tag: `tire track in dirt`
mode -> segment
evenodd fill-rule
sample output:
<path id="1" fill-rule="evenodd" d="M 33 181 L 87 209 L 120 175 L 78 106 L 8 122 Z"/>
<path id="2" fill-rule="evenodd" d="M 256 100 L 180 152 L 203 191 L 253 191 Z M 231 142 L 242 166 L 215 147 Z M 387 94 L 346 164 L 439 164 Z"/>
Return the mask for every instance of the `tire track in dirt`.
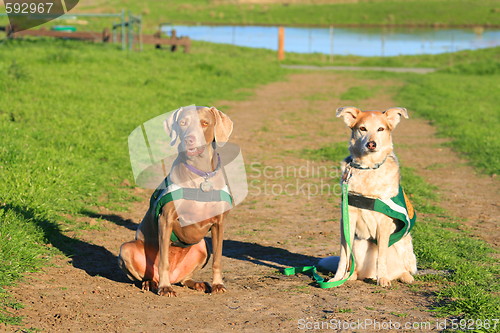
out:
<path id="1" fill-rule="evenodd" d="M 231 212 L 225 237 L 223 265 L 228 293 L 221 295 L 206 295 L 176 286 L 179 297 L 170 299 L 141 291 L 126 279 L 117 266 L 115 257 L 122 242 L 132 240 L 135 228 L 146 209 L 149 191 L 135 190 L 145 200 L 133 206 L 129 212 L 111 212 L 101 208 L 99 216 L 90 216 L 84 219 L 100 230 L 82 230 L 64 234 L 79 240 L 75 246 L 78 254 L 71 258 L 59 256 L 40 272 L 27 275 L 25 282 L 11 289 L 13 296 L 26 307 L 15 311 L 17 315 L 25 316 L 25 328 L 39 328 L 49 332 L 72 331 L 132 332 L 191 331 L 213 332 L 217 331 L 286 332 L 297 330 L 299 320 L 313 322 L 370 320 L 380 322 L 431 322 L 439 321 L 428 312 L 434 287 L 429 282 L 417 282 L 410 287 L 396 282 L 389 290 L 358 280 L 335 289 L 323 290 L 311 286 L 309 277 L 284 277 L 277 272 L 281 267 L 314 264 L 318 258 L 338 253 L 339 225 L 339 197 L 327 194 L 336 191 L 330 177 L 336 173 L 337 165 L 321 162 L 310 162 L 298 153 L 303 149 L 315 149 L 333 142 L 347 142 L 349 134 L 343 123 L 334 116 L 335 108 L 354 102 L 340 100 L 339 96 L 350 87 L 364 85 L 379 90 L 377 96 L 357 104 L 360 108 L 381 109 L 393 106 L 391 87 L 400 83 L 389 80 L 363 80 L 344 73 L 295 73 L 285 82 L 272 83 L 257 89 L 255 95 L 246 101 L 222 101 L 216 106 L 229 114 L 235 123 L 233 141 L 241 146 L 248 167 L 249 197 Z M 432 129 L 423 120 L 411 119 L 402 123 L 396 133 L 397 152 L 405 165 L 415 167 L 424 177 L 437 176 L 433 183 L 439 186 L 447 178 L 426 170 L 426 166 L 447 161 L 428 161 L 429 152 L 420 149 L 436 149 Z M 323 190 L 323 195 L 297 190 L 309 184 Z M 211 270 L 208 266 L 195 277 L 210 282 Z M 442 204 L 454 207 L 461 205 L 451 196 Z M 488 201 L 482 199 L 476 203 L 488 211 Z M 468 182 L 477 183 L 472 173 L 465 173 Z M 1 330 L 12 331 L 19 327 L 0 327 Z M 489 183 L 489 189 L 494 192 L 494 184 Z M 456 191 L 468 191 L 466 186 Z M 375 331 L 366 326 L 366 332 Z M 441 158 L 448 156 L 440 151 Z M 430 136 L 421 138 L 420 133 Z"/>

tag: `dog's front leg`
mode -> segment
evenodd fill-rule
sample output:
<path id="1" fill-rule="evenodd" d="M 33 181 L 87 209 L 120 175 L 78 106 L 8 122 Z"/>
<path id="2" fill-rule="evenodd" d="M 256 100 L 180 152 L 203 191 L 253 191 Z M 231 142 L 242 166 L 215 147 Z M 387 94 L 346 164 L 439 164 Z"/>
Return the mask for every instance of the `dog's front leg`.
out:
<path id="1" fill-rule="evenodd" d="M 158 295 L 163 296 L 173 297 L 177 296 L 171 285 L 169 273 L 169 257 L 170 239 L 172 232 L 173 226 L 173 222 L 169 218 L 170 214 L 165 214 L 163 211 L 158 220 L 159 226 L 158 225 L 159 233 L 159 265 L 158 269 L 159 277 L 158 292 L 157 290 Z"/>
<path id="2" fill-rule="evenodd" d="M 351 253 L 347 244 L 346 240 L 346 236 L 344 233 L 344 219 L 341 217 L 340 226 L 341 244 L 339 264 L 335 276 L 329 281 L 339 281 L 348 277 L 349 271 L 349 263 L 350 259 Z M 353 246 L 356 225 L 356 221 L 358 217 L 358 213 L 356 209 L 349 207 L 349 221 L 348 221 L 350 228 L 350 233 L 349 237 L 351 246 Z M 354 280 L 354 277 L 350 278 Z M 350 263 L 352 265 L 355 263 Z"/>
<path id="3" fill-rule="evenodd" d="M 389 239 L 390 237 L 392 220 L 386 221 L 384 217 L 384 221 L 382 221 L 378 224 L 377 241 L 378 250 L 377 267 L 377 284 L 383 287 L 391 287 L 391 282 L 389 278 L 388 279 L 387 260 Z"/>
<path id="4" fill-rule="evenodd" d="M 213 272 L 212 293 L 222 293 L 227 291 L 223 283 L 222 272 L 222 259 L 223 237 L 223 232 L 224 234 L 223 225 L 224 215 L 220 215 L 219 221 L 212 226 L 211 234 L 212 236 L 213 258 L 213 264 L 212 268 Z"/>
<path id="5" fill-rule="evenodd" d="M 348 252 L 346 240 L 343 232 L 342 223 L 343 223 L 341 218 L 340 228 L 341 238 L 340 256 L 339 261 L 339 262 L 336 273 L 335 274 L 333 278 L 329 280 L 329 282 L 338 281 L 339 281 L 343 278 L 347 271 L 348 261 Z"/>

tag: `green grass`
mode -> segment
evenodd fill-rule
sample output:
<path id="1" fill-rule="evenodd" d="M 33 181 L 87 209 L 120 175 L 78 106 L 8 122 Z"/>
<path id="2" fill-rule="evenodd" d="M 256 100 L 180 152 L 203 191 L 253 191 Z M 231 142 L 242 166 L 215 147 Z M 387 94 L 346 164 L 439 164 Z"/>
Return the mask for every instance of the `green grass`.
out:
<path id="1" fill-rule="evenodd" d="M 362 0 L 356 3 L 341 3 L 313 4 L 309 3 L 293 4 L 239 4 L 232 1 L 191 0 L 187 1 L 178 0 L 168 1 L 149 0 L 139 1 L 117 0 L 103 1 L 81 1 L 73 11 L 83 13 L 91 12 L 108 13 L 117 13 L 124 9 L 142 17 L 144 22 L 144 30 L 150 32 L 155 31 L 160 23 L 217 24 L 225 24 L 252 25 L 250 24 L 325 26 L 366 25 L 389 26 L 404 25 L 417 26 L 470 25 L 499 25 L 499 17 L 500 7 L 496 0 Z M 75 21 L 66 23 L 78 26 L 79 30 L 92 29 L 101 29 L 105 26 L 109 26 L 117 20 L 101 18 L 82 18 L 87 24 L 79 24 Z"/>
<path id="2" fill-rule="evenodd" d="M 500 271 L 496 262 L 492 257 L 493 249 L 483 241 L 473 238 L 468 233 L 456 229 L 453 216 L 443 217 L 448 215 L 438 204 L 439 199 L 432 185 L 427 183 L 410 168 L 402 167 L 402 184 L 414 205 L 418 215 L 417 223 L 412 232 L 414 239 L 414 248 L 418 263 L 419 269 L 431 269 L 447 271 L 451 273 L 440 277 L 432 276 L 440 288 L 435 297 L 436 305 L 432 308 L 438 316 L 449 317 L 458 317 L 466 319 L 487 319 L 498 318 L 500 314 L 500 299 L 498 295 L 500 284 L 497 278 Z M 311 159 L 338 162 L 345 158 L 348 154 L 345 142 L 339 142 L 314 150 L 301 151 L 300 156 L 305 156 Z M 417 279 L 427 279 L 426 275 Z"/>
<path id="3" fill-rule="evenodd" d="M 376 89 L 371 87 L 359 86 L 353 86 L 355 87 L 351 87 L 345 92 L 340 95 L 340 99 L 342 100 L 349 101 L 353 101 L 355 102 L 370 98 L 371 97 L 376 94 Z"/>
<path id="4" fill-rule="evenodd" d="M 500 57 L 497 52 L 496 57 L 487 57 L 469 62 L 464 62 L 444 69 L 438 73 L 410 76 L 397 98 L 399 102 L 415 114 L 430 119 L 437 128 L 439 135 L 452 138 L 452 147 L 459 152 L 481 171 L 491 175 L 500 173 L 500 137 L 495 134 L 500 132 L 500 119 L 499 114 L 500 96 L 498 92 L 500 88 Z"/>
<path id="5" fill-rule="evenodd" d="M 411 66 L 437 67 L 439 72 L 425 75 L 415 74 L 397 74 L 374 72 L 355 73 L 351 74 L 358 77 L 378 79 L 395 77 L 406 82 L 397 97 L 398 104 L 407 107 L 412 116 L 423 117 L 430 120 L 437 127 L 439 136 L 452 138 L 451 146 L 464 157 L 481 172 L 491 175 L 500 173 L 500 136 L 491 134 L 500 132 L 500 119 L 499 114 L 500 96 L 498 92 L 500 85 L 500 47 L 495 48 L 438 55 L 410 56 L 390 57 L 386 59 L 376 57 L 372 58 L 352 57 L 360 62 L 350 64 L 361 65 L 394 65 L 398 67 Z M 356 86 L 349 89 L 339 98 L 356 102 L 370 97 L 378 91 L 361 86 Z M 300 55 L 300 62 L 307 63 L 310 58 L 314 64 L 315 55 Z M 336 57 L 344 66 L 350 63 L 342 63 L 343 59 L 348 61 L 348 57 Z M 324 62 L 315 64 L 324 65 L 328 64 Z"/>
<path id="6" fill-rule="evenodd" d="M 493 134 L 500 132 L 500 119 L 499 114 L 500 96 L 498 92 L 500 88 L 500 47 L 495 48 L 436 55 L 391 57 L 385 65 L 396 64 L 404 67 L 407 60 L 409 66 L 424 64 L 427 67 L 435 67 L 440 69 L 435 73 L 425 75 L 417 74 L 398 74 L 374 72 L 352 73 L 353 76 L 373 79 L 396 78 L 405 82 L 404 86 L 400 89 L 396 97 L 398 104 L 408 108 L 412 116 L 422 117 L 431 120 L 432 124 L 437 127 L 439 136 L 452 138 L 450 145 L 464 157 L 481 172 L 491 175 L 500 173 L 500 137 Z M 378 91 L 361 86 L 356 86 L 349 89 L 339 98 L 356 102 L 370 97 Z M 363 64 L 368 66 L 370 58 L 362 58 L 367 60 Z M 306 62 L 307 57 L 302 55 L 302 59 Z M 416 60 L 422 58 L 422 63 Z M 310 55 L 311 60 L 316 56 Z"/>
<path id="7" fill-rule="evenodd" d="M 97 5 L 81 3 L 75 10 L 80 11 L 99 10 L 97 11 L 115 12 L 123 8 L 142 15 L 150 29 L 160 22 L 187 23 L 236 24 L 273 24 L 296 25 L 366 24 L 385 25 L 431 25 L 498 24 L 498 2 L 494 0 L 394 0 L 361 1 L 356 3 L 312 4 L 239 4 L 229 1 L 215 1 L 197 0 L 183 1 L 179 0 L 169 1 L 146 0 L 140 1 L 112 0 Z"/>
<path id="8" fill-rule="evenodd" d="M 306 149 L 302 151 L 305 157 L 314 160 L 318 160 L 339 162 L 346 158 L 346 157 L 350 155 L 348 148 L 348 143 L 344 142 L 337 142 L 330 145 L 322 147 L 318 149 Z"/>
<path id="9" fill-rule="evenodd" d="M 498 66 L 494 64 L 489 63 L 487 59 L 498 59 L 500 52 L 500 47 L 483 49 L 472 51 L 468 50 L 451 53 L 420 55 L 411 55 L 384 57 L 377 57 L 347 56 L 335 55 L 332 62 L 329 55 L 316 53 L 312 54 L 287 53 L 283 63 L 291 65 L 342 66 L 364 66 L 387 67 L 424 67 L 442 69 L 447 69 L 450 67 L 454 67 L 456 71 L 460 71 L 465 70 L 472 63 L 480 63 L 478 70 L 485 72 L 498 71 Z"/>
<path id="10" fill-rule="evenodd" d="M 45 244 L 49 243 L 65 254 L 70 255 L 73 240 L 64 235 L 63 230 L 89 228 L 86 224 L 74 220 L 101 205 L 114 210 L 124 210 L 134 198 L 124 180 L 133 183 L 128 155 L 127 136 L 136 126 L 153 117 L 184 105 L 211 105 L 221 99 L 240 99 L 248 96 L 248 91 L 257 85 L 281 79 L 284 73 L 274 60 L 273 53 L 254 50 L 197 43 L 192 54 L 172 53 L 150 49 L 140 53 L 127 53 L 109 45 L 98 45 L 69 41 L 37 40 L 4 42 L 0 46 L 0 111 L 0 181 L 2 188 L 0 195 L 0 286 L 8 286 L 18 280 L 24 272 L 36 270 L 52 252 Z M 4 290 L 0 288 L 0 322 L 17 322 L 7 312 L 16 305 L 6 298 Z"/>

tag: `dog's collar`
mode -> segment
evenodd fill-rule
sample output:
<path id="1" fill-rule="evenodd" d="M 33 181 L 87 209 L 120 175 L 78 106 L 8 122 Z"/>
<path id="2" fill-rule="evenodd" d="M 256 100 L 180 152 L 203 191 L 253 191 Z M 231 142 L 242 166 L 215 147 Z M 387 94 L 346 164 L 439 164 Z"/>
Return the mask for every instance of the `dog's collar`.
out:
<path id="1" fill-rule="evenodd" d="M 367 167 L 355 162 L 354 161 L 351 155 L 346 159 L 346 163 L 350 165 L 352 167 L 356 169 L 365 170 L 372 170 L 380 168 L 386 161 L 388 157 L 387 155 L 382 162 L 378 163 L 377 163 L 372 167 Z"/>
<path id="2" fill-rule="evenodd" d="M 188 169 L 189 170 L 199 176 L 204 178 L 206 180 L 215 176 L 219 169 L 220 169 L 221 163 L 220 155 L 218 153 L 217 155 L 218 161 L 217 166 L 214 171 L 207 172 L 200 170 L 189 164 L 185 162 L 183 162 L 184 164 Z"/>

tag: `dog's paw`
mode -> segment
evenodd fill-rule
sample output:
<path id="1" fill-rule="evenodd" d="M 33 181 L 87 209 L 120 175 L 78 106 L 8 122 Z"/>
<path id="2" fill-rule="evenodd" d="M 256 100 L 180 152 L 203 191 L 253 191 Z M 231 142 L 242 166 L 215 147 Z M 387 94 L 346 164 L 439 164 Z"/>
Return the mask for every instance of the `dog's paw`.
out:
<path id="1" fill-rule="evenodd" d="M 192 280 L 188 280 L 183 282 L 183 285 L 189 288 L 197 291 L 208 292 L 210 291 L 210 287 L 208 283 L 206 282 L 197 282 Z"/>
<path id="2" fill-rule="evenodd" d="M 158 285 L 157 282 L 151 280 L 147 280 L 142 282 L 142 287 L 140 288 L 144 291 L 155 291 L 158 289 Z"/>
<path id="3" fill-rule="evenodd" d="M 193 289 L 198 291 L 207 292 L 210 290 L 210 287 L 207 282 L 195 282 L 192 288 Z"/>
<path id="4" fill-rule="evenodd" d="M 221 293 L 225 293 L 227 290 L 223 284 L 213 284 L 211 290 L 212 288 L 211 293 L 216 294 Z"/>
<path id="5" fill-rule="evenodd" d="M 414 278 L 413 277 L 410 273 L 406 272 L 404 272 L 399 278 L 400 281 L 404 283 L 410 284 L 414 282 Z"/>
<path id="6" fill-rule="evenodd" d="M 391 285 L 391 281 L 387 278 L 381 277 L 383 278 L 378 278 L 377 283 L 377 285 L 384 287 L 390 287 Z"/>
<path id="7" fill-rule="evenodd" d="M 176 297 L 177 295 L 176 293 L 171 286 L 168 286 L 164 287 L 159 287 L 157 293 L 158 295 L 163 296 L 172 297 Z"/>

